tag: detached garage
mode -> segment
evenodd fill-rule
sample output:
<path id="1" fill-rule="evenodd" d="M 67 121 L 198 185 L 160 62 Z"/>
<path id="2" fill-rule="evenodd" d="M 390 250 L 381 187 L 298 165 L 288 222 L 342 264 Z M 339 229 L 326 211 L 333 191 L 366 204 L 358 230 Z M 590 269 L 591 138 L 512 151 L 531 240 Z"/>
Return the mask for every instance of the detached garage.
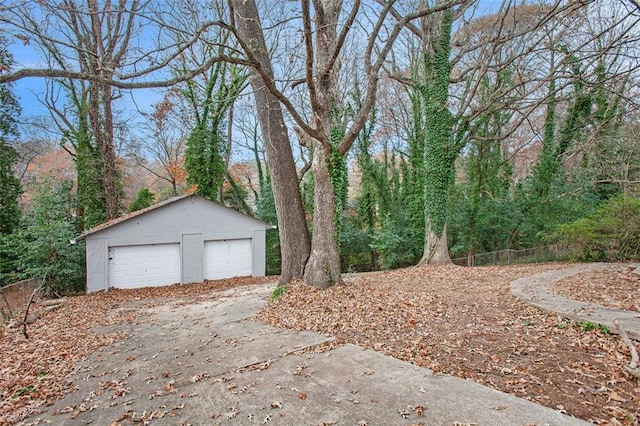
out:
<path id="1" fill-rule="evenodd" d="M 134 288 L 169 285 L 179 283 L 201 282 L 206 279 L 220 279 L 241 276 L 265 276 L 265 231 L 270 226 L 253 218 L 194 194 L 171 199 L 98 226 L 82 234 L 77 240 L 86 240 L 87 291 L 92 292 L 114 288 Z"/>

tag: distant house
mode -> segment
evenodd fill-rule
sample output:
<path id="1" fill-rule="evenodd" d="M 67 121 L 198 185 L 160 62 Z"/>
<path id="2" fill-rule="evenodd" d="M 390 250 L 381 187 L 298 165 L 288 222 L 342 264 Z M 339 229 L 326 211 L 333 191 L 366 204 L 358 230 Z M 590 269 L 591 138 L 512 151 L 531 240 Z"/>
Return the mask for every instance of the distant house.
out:
<path id="1" fill-rule="evenodd" d="M 265 276 L 265 231 L 270 225 L 194 194 L 177 197 L 97 226 L 87 231 L 77 239 L 86 241 L 87 293 L 114 288 L 134 288 L 169 285 L 179 283 L 201 282 L 206 279 L 219 279 L 240 276 Z"/>

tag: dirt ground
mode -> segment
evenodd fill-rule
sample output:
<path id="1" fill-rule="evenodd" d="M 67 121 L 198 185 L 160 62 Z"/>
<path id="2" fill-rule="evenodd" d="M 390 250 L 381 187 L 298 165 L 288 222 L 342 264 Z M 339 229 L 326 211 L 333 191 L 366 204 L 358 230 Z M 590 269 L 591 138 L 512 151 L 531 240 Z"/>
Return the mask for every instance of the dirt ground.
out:
<path id="1" fill-rule="evenodd" d="M 520 277 L 576 265 L 545 264 L 521 266 L 469 268 L 460 267 L 416 268 L 345 276 L 345 283 L 321 293 L 301 284 L 292 284 L 285 295 L 265 307 L 258 317 L 264 322 L 285 328 L 320 331 L 337 337 L 335 344 L 354 343 L 436 371 L 472 380 L 599 424 L 640 424 L 640 385 L 624 368 L 630 361 L 629 349 L 617 337 L 588 324 L 576 324 L 522 303 L 510 294 L 509 283 Z M 0 424 L 18 421 L 42 405 L 48 405 L 73 389 L 65 378 L 76 363 L 101 346 L 125 337 L 118 334 L 94 334 L 91 330 L 96 327 L 135 320 L 138 310 L 133 306 L 144 307 L 165 303 L 168 299 L 183 298 L 186 303 L 197 301 L 214 291 L 238 286 L 267 283 L 270 279 L 238 279 L 179 286 L 101 293 L 69 298 L 55 310 L 43 311 L 41 317 L 28 327 L 29 339 L 25 339 L 19 326 L 0 328 Z M 605 294 L 611 307 L 619 303 L 629 306 L 629 292 L 639 287 L 622 265 L 616 274 L 578 276 L 559 283 L 559 291 L 576 298 Z"/>

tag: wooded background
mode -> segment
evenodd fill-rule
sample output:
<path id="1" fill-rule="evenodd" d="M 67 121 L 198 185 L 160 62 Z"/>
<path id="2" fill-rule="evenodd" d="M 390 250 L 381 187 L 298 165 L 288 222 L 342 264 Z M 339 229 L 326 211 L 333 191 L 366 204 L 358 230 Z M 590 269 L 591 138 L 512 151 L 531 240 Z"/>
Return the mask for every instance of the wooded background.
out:
<path id="1" fill-rule="evenodd" d="M 418 0 L 414 1 L 304 0 L 297 2 L 222 1 L 66 0 L 37 2 L 7 1 L 0 6 L 0 275 L 3 283 L 46 275 L 50 292 L 59 293 L 81 290 L 84 285 L 84 248 L 68 241 L 93 226 L 190 190 L 278 226 L 268 237 L 268 271 L 281 274 L 281 284 L 299 278 L 320 289 L 342 281 L 341 272 L 395 268 L 417 264 L 439 264 L 485 252 L 556 244 L 572 248 L 573 256 L 585 260 L 637 259 L 640 249 L 639 38 L 640 7 L 634 0 L 526 1 Z M 38 96 L 46 115 L 23 115 L 14 82 L 28 79 L 45 82 Z M 145 110 L 130 101 L 151 87 L 162 92 L 161 100 Z M 38 53 L 37 67 L 14 62 L 12 53 L 24 47 Z"/>

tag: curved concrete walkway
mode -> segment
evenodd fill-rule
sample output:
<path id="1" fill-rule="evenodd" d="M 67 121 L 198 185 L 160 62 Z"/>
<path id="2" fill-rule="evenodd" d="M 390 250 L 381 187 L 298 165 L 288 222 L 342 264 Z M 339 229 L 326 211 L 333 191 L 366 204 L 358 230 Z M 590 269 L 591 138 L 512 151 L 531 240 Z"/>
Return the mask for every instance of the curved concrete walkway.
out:
<path id="1" fill-rule="evenodd" d="M 545 310 L 576 321 L 587 321 L 599 325 L 605 326 L 612 332 L 617 333 L 614 323 L 615 318 L 619 321 L 620 326 L 625 330 L 632 339 L 640 340 L 640 313 L 608 308 L 598 305 L 575 301 L 559 295 L 553 292 L 552 285 L 556 281 L 584 272 L 599 270 L 616 269 L 621 266 L 617 264 L 593 263 L 595 264 L 582 265 L 566 270 L 551 271 L 519 279 L 511 283 L 511 292 L 521 300 Z M 630 267 L 636 267 L 635 273 L 640 273 L 640 264 L 629 264 Z"/>

